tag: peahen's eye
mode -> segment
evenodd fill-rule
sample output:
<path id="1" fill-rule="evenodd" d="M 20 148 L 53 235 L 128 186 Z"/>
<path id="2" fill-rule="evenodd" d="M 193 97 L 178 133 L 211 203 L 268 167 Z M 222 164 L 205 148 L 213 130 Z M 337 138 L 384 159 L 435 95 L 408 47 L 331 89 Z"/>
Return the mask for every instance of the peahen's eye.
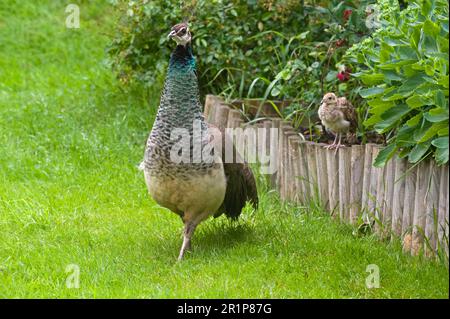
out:
<path id="1" fill-rule="evenodd" d="M 186 34 L 186 28 L 181 29 L 178 33 L 178 34 L 182 36 Z"/>

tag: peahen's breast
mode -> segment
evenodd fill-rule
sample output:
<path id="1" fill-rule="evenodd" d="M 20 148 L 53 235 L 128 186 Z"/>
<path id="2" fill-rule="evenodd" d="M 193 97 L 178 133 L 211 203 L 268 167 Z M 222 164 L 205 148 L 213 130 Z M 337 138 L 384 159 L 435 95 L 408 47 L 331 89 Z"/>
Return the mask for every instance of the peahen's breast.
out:
<path id="1" fill-rule="evenodd" d="M 160 174 L 152 170 L 144 169 L 145 178 L 149 193 L 158 204 L 169 209 L 178 214 L 185 212 L 189 212 L 193 214 L 207 212 L 212 214 L 216 212 L 224 200 L 226 188 L 226 181 L 222 164 L 219 163 L 205 170 L 195 171 L 190 171 L 190 174 L 185 174 L 186 171 L 173 171 L 169 174 Z"/>

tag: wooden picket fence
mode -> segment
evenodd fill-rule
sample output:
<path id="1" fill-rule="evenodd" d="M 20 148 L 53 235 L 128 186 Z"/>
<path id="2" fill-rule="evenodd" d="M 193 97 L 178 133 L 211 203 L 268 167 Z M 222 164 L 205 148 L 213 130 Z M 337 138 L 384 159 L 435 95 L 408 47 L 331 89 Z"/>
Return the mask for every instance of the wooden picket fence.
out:
<path id="1" fill-rule="evenodd" d="M 270 175 L 271 185 L 278 190 L 282 199 L 306 205 L 312 201 L 319 201 L 333 217 L 343 222 L 348 222 L 356 225 L 372 227 L 377 234 L 385 239 L 397 237 L 402 239 L 404 251 L 416 255 L 423 251 L 428 256 L 435 256 L 439 250 L 448 256 L 449 214 L 449 165 L 437 166 L 434 161 L 423 161 L 417 165 L 412 165 L 404 159 L 395 158 L 391 160 L 382 168 L 373 167 L 372 163 L 382 146 L 376 144 L 356 145 L 339 149 L 336 155 L 334 150 L 325 149 L 323 144 L 304 141 L 288 122 L 283 121 L 279 118 L 270 118 L 254 124 L 246 124 L 242 117 L 242 113 L 226 104 L 217 96 L 207 95 L 204 114 L 207 121 L 217 126 L 227 128 L 263 128 L 265 149 L 272 154 L 278 154 L 276 173 Z M 274 134 L 272 129 L 277 129 L 278 134 Z"/>

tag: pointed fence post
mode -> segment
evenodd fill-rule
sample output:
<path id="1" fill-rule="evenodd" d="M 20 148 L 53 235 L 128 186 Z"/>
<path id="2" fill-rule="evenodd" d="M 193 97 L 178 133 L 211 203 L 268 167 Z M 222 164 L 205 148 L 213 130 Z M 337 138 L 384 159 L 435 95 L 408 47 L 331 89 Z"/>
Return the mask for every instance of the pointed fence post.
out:
<path id="1" fill-rule="evenodd" d="M 353 225 L 356 223 L 361 215 L 361 204 L 363 188 L 364 174 L 364 165 L 365 145 L 352 145 L 351 150 L 351 184 L 349 185 L 350 189 L 350 221 Z"/>
<path id="2" fill-rule="evenodd" d="M 312 196 L 310 192 L 309 175 L 308 162 L 307 141 L 300 141 L 299 144 L 300 171 L 301 188 L 303 191 L 302 197 L 301 195 L 302 203 L 306 204 L 310 202 Z"/>
<path id="3" fill-rule="evenodd" d="M 395 236 L 400 237 L 402 229 L 402 218 L 404 207 L 405 188 L 406 172 L 406 159 L 397 159 L 395 167 L 394 180 L 393 190 L 392 213 L 392 231 Z"/>
<path id="4" fill-rule="evenodd" d="M 402 220 L 401 233 L 403 237 L 403 252 L 411 252 L 412 238 L 412 228 L 414 215 L 415 203 L 416 184 L 417 178 L 417 166 L 410 164 L 406 164 L 405 186 L 405 190 L 403 207 Z"/>
<path id="5" fill-rule="evenodd" d="M 290 155 L 288 143 L 288 137 L 296 133 L 289 124 L 285 123 L 282 125 L 281 138 L 281 150 L 280 150 L 282 162 L 281 165 L 282 169 L 280 173 L 279 186 L 280 194 L 282 199 L 288 199 L 289 194 L 288 193 L 288 187 L 290 179 L 290 173 L 289 169 L 290 161 Z"/>
<path id="6" fill-rule="evenodd" d="M 426 202 L 426 206 L 425 229 L 425 254 L 429 257 L 435 256 L 437 247 L 437 231 L 438 217 L 439 195 L 439 170 L 434 161 L 430 161 L 429 165 L 430 169 L 429 186 L 427 190 L 425 202 Z"/>
<path id="7" fill-rule="evenodd" d="M 241 115 L 240 111 L 234 109 L 230 109 L 228 113 L 227 123 L 227 127 L 232 128 L 234 128 L 236 124 L 235 125 L 235 120 L 240 119 L 241 119 Z"/>
<path id="8" fill-rule="evenodd" d="M 281 158 L 279 150 L 280 137 L 280 133 L 281 119 L 275 118 L 272 121 L 272 130 L 276 130 L 277 134 L 271 134 L 275 132 L 271 132 L 270 139 L 270 152 L 273 156 L 272 155 L 273 159 L 277 162 L 273 164 L 276 166 L 276 173 L 272 174 L 271 177 L 271 183 L 272 187 L 276 189 L 278 188 L 278 184 L 277 183 L 281 168 Z"/>
<path id="9" fill-rule="evenodd" d="M 412 238 L 411 251 L 412 255 L 417 255 L 421 250 L 423 246 L 424 240 L 424 234 L 426 222 L 426 204 L 425 202 L 426 198 L 426 194 L 430 175 L 429 164 L 423 160 L 418 166 L 418 169 L 416 183 L 416 191 L 414 200 L 414 213 L 412 234 Z"/>
<path id="10" fill-rule="evenodd" d="M 371 204 L 373 196 L 375 196 L 376 188 L 376 183 L 375 188 L 371 188 L 371 183 L 374 179 L 376 182 L 376 176 L 372 176 L 372 164 L 373 158 L 372 156 L 373 144 L 366 144 L 364 147 L 364 158 L 363 179 L 362 192 L 361 197 L 361 201 L 362 219 L 365 224 L 371 224 L 371 220 L 369 212 L 373 211 L 373 208 Z"/>
<path id="11" fill-rule="evenodd" d="M 222 104 L 218 104 L 216 108 L 214 124 L 220 129 L 222 129 L 226 128 L 228 120 L 228 116 L 230 109 L 227 105 Z"/>
<path id="12" fill-rule="evenodd" d="M 441 166 L 440 170 L 439 203 L 438 224 L 437 228 L 438 232 L 438 245 L 443 248 L 443 250 L 447 257 L 449 256 L 448 236 L 449 236 L 448 230 L 449 220 L 449 206 L 449 165 L 447 164 Z"/>
<path id="13" fill-rule="evenodd" d="M 205 103 L 204 114 L 206 121 L 212 124 L 214 124 L 215 114 L 217 107 L 222 101 L 221 99 L 213 95 L 209 94 L 206 97 Z"/>
<path id="14" fill-rule="evenodd" d="M 318 191 L 317 176 L 316 157 L 316 153 L 315 149 L 316 147 L 315 143 L 311 142 L 306 142 L 307 164 L 309 179 L 308 181 L 310 189 L 310 200 L 314 201 L 318 199 Z"/>
<path id="15" fill-rule="evenodd" d="M 335 156 L 335 152 L 336 151 L 332 150 L 324 149 L 327 163 L 327 169 L 328 191 L 328 197 L 330 216 L 336 217 L 339 213 L 339 159 L 337 153 Z"/>
<path id="16" fill-rule="evenodd" d="M 384 175 L 385 190 L 385 194 L 384 201 L 382 207 L 383 213 L 382 217 L 383 231 L 382 238 L 390 238 L 391 233 L 392 221 L 392 206 L 394 194 L 395 169 L 397 157 L 395 156 L 389 160 L 385 165 Z"/>
<path id="17" fill-rule="evenodd" d="M 299 178 L 300 172 L 299 144 L 300 138 L 296 133 L 296 135 L 289 136 L 288 144 L 289 142 L 289 148 L 292 152 L 291 172 L 292 180 L 289 186 L 290 190 L 290 194 L 291 200 L 298 203 L 300 199 L 301 186 L 301 182 Z"/>
<path id="18" fill-rule="evenodd" d="M 350 203 L 350 198 L 351 176 L 351 153 L 352 151 L 350 147 L 343 147 L 338 150 L 339 162 L 339 215 L 341 221 L 349 221 L 350 213 L 349 215 Z"/>
<path id="19" fill-rule="evenodd" d="M 329 210 L 330 205 L 329 204 L 328 188 L 327 163 L 327 151 L 325 148 L 326 144 L 319 143 L 315 145 L 316 157 L 316 162 L 318 191 L 320 198 L 320 200 L 325 209 Z"/>

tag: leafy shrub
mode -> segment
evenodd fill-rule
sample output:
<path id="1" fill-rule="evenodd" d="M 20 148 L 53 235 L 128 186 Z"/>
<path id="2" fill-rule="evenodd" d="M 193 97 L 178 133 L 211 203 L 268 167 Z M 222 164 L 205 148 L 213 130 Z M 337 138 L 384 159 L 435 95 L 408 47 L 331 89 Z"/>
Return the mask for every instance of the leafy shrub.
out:
<path id="1" fill-rule="evenodd" d="M 255 98 L 270 99 L 292 100 L 290 106 L 278 113 L 299 126 L 304 117 L 314 118 L 320 100 L 325 92 L 332 91 L 348 97 L 362 110 L 361 117 L 365 115 L 365 106 L 358 94 L 358 81 L 351 77 L 349 68 L 339 63 L 347 49 L 371 33 L 365 24 L 367 17 L 366 6 L 376 0 L 363 0 L 301 1 L 291 0 L 281 1 L 267 0 L 251 1 L 191 0 L 183 7 L 171 0 L 151 1 L 117 1 L 122 18 L 116 36 L 108 49 L 114 65 L 124 83 L 136 79 L 150 85 L 160 80 L 165 71 L 169 53 L 173 48 L 173 43 L 168 44 L 167 34 L 170 26 L 189 15 L 193 37 L 194 50 L 197 57 L 200 82 L 202 93 L 222 94 L 227 98 Z"/>
<path id="2" fill-rule="evenodd" d="M 369 38 L 357 44 L 348 51 L 346 59 L 362 69 L 356 75 L 366 87 L 359 92 L 361 96 L 368 101 L 370 115 L 364 124 L 387 136 L 387 146 L 381 151 L 375 161 L 375 166 L 383 166 L 396 152 L 401 158 L 408 157 L 409 162 L 416 163 L 432 154 L 439 164 L 448 163 L 449 103 L 448 95 L 449 67 L 448 53 L 449 45 L 448 1 L 442 0 L 410 0 L 407 8 L 402 11 L 396 1 L 386 0 L 379 0 L 378 4 L 380 28 Z"/>
<path id="3" fill-rule="evenodd" d="M 172 25 L 186 18 L 190 20 L 195 56 L 196 54 L 201 87 L 204 92 L 219 94 L 223 92 L 235 96 L 242 95 L 244 90 L 256 76 L 268 77 L 271 73 L 271 68 L 276 58 L 274 50 L 274 35 L 264 31 L 276 30 L 289 36 L 295 33 L 305 25 L 305 16 L 301 1 L 291 0 L 286 1 L 254 0 L 243 1 L 207 0 L 188 0 L 183 7 L 176 1 L 169 0 L 151 1 L 144 0 L 128 1 L 121 0 L 117 5 L 121 13 L 121 18 L 116 35 L 108 50 L 114 67 L 123 81 L 127 82 L 136 79 L 150 86 L 159 80 L 167 65 L 169 54 L 175 43 L 170 43 L 166 36 Z M 254 37 L 263 32 L 264 36 Z"/>
<path id="4" fill-rule="evenodd" d="M 369 35 L 371 30 L 367 28 L 366 23 L 368 6 L 372 1 L 341 1 L 333 0 L 311 6 L 306 6 L 305 11 L 308 17 L 309 24 L 303 28 L 302 32 L 290 37 L 273 31 L 276 40 L 275 51 L 280 58 L 278 62 L 273 64 L 272 69 L 273 74 L 270 80 L 265 78 L 256 78 L 252 84 L 259 80 L 265 83 L 266 87 L 263 98 L 278 98 L 294 100 L 292 104 L 284 112 L 285 117 L 293 120 L 294 124 L 300 124 L 304 117 L 311 118 L 316 114 L 320 99 L 327 92 L 331 91 L 348 97 L 359 109 L 364 110 L 365 106 L 358 95 L 359 83 L 354 78 L 350 77 L 351 69 L 340 62 L 348 48 Z M 255 37 L 264 36 L 264 32 Z M 250 96 L 252 86 L 249 91 Z"/>

